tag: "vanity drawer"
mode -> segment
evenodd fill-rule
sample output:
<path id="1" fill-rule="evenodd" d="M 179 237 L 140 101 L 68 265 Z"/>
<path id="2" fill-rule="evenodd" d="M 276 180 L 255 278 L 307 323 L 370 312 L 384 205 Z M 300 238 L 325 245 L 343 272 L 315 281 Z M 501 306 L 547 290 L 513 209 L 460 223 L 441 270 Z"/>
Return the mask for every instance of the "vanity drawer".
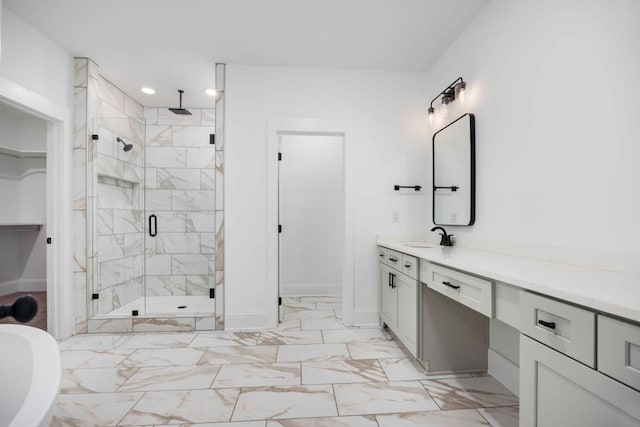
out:
<path id="1" fill-rule="evenodd" d="M 584 309 L 521 290 L 520 298 L 521 316 L 520 328 L 522 333 L 535 339 L 595 369 L 595 313 Z"/>
<path id="2" fill-rule="evenodd" d="M 386 264 L 399 271 L 402 271 L 402 260 L 403 254 L 399 252 L 389 249 L 387 249 L 387 255 L 386 260 L 387 260 Z"/>
<path id="3" fill-rule="evenodd" d="M 640 390 L 640 326 L 598 315 L 598 342 L 597 346 L 598 364 L 598 370 L 631 387 Z"/>
<path id="4" fill-rule="evenodd" d="M 421 267 L 420 277 L 422 282 L 426 283 L 428 287 L 484 315 L 491 318 L 493 314 L 493 306 L 492 283 L 493 282 L 430 263 L 424 263 L 425 267 Z"/>
<path id="5" fill-rule="evenodd" d="M 410 277 L 414 279 L 418 279 L 418 260 L 416 257 L 405 254 L 403 254 L 402 259 L 402 272 Z"/>
<path id="6" fill-rule="evenodd" d="M 379 262 L 384 263 L 382 264 L 387 264 L 387 255 L 388 249 L 380 246 L 378 246 Z"/>

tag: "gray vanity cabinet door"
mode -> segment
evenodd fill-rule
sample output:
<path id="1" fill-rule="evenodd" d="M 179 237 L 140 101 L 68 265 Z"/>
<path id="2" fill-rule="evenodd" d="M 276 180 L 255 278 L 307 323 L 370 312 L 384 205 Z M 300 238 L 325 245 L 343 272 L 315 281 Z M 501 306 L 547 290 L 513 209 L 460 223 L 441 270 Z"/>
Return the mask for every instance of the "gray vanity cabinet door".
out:
<path id="1" fill-rule="evenodd" d="M 390 287 L 390 274 L 399 274 L 387 266 L 379 263 L 380 298 L 380 317 L 385 324 L 392 329 L 396 328 L 397 310 L 397 295 L 396 288 Z"/>
<path id="2" fill-rule="evenodd" d="M 417 280 L 403 274 L 399 274 L 396 281 L 397 285 L 397 332 L 411 354 L 417 355 L 417 316 L 417 304 L 418 300 L 417 295 Z"/>
<path id="3" fill-rule="evenodd" d="M 638 393 L 632 389 L 524 335 L 520 335 L 520 427 L 601 427 L 605 426 L 628 427 L 640 427 L 640 401 Z"/>

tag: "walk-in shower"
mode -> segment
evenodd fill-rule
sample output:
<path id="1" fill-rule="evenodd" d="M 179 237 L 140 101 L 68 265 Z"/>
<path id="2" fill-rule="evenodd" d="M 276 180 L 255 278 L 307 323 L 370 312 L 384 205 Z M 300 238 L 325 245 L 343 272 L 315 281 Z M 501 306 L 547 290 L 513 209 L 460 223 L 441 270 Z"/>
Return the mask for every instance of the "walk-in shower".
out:
<path id="1" fill-rule="evenodd" d="M 94 319 L 135 318 L 142 319 L 183 317 L 182 322 L 207 320 L 215 328 L 215 281 L 216 227 L 215 166 L 216 152 L 210 136 L 215 132 L 212 121 L 196 108 L 193 115 L 175 115 L 164 108 L 145 108 L 145 120 L 128 118 L 96 119 L 93 124 L 93 136 L 89 148 L 87 170 L 88 275 L 91 292 L 89 316 Z"/>

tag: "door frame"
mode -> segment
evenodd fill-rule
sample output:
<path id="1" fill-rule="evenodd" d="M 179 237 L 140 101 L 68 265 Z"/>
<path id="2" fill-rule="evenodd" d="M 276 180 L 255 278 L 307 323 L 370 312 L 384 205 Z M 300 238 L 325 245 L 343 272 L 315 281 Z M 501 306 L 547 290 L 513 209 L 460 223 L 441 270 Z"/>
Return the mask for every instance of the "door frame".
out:
<path id="1" fill-rule="evenodd" d="M 69 107 L 59 104 L 20 85 L 0 77 L 0 98 L 4 103 L 42 119 L 47 122 L 47 166 L 46 179 L 47 205 L 46 221 L 47 237 L 52 237 L 52 244 L 48 245 L 46 258 L 47 266 L 47 331 L 57 339 L 69 337 L 74 333 L 75 321 L 74 288 L 72 274 L 72 230 L 71 226 L 72 200 L 71 190 L 72 186 L 72 112 Z"/>
<path id="2" fill-rule="evenodd" d="M 320 135 L 343 136 L 344 194 L 344 244 L 343 248 L 342 285 L 343 323 L 347 326 L 353 326 L 354 298 L 354 209 L 353 200 L 355 184 L 355 152 L 354 147 L 353 124 L 352 120 L 314 118 L 286 117 L 268 119 L 267 154 L 267 246 L 267 325 L 272 328 L 277 326 L 279 309 L 278 303 L 279 289 L 278 271 L 279 265 L 279 249 L 278 220 L 279 208 L 278 191 L 279 185 L 278 166 L 278 151 L 280 135 Z"/>

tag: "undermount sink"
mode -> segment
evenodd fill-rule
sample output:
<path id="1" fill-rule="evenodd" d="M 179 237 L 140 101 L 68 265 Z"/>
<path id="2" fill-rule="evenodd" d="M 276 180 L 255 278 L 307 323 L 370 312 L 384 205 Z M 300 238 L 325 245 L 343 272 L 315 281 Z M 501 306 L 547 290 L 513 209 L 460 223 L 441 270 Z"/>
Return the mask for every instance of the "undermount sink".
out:
<path id="1" fill-rule="evenodd" d="M 405 243 L 402 245 L 414 248 L 433 248 L 434 246 L 435 245 L 425 242 L 408 242 L 410 243 Z"/>

